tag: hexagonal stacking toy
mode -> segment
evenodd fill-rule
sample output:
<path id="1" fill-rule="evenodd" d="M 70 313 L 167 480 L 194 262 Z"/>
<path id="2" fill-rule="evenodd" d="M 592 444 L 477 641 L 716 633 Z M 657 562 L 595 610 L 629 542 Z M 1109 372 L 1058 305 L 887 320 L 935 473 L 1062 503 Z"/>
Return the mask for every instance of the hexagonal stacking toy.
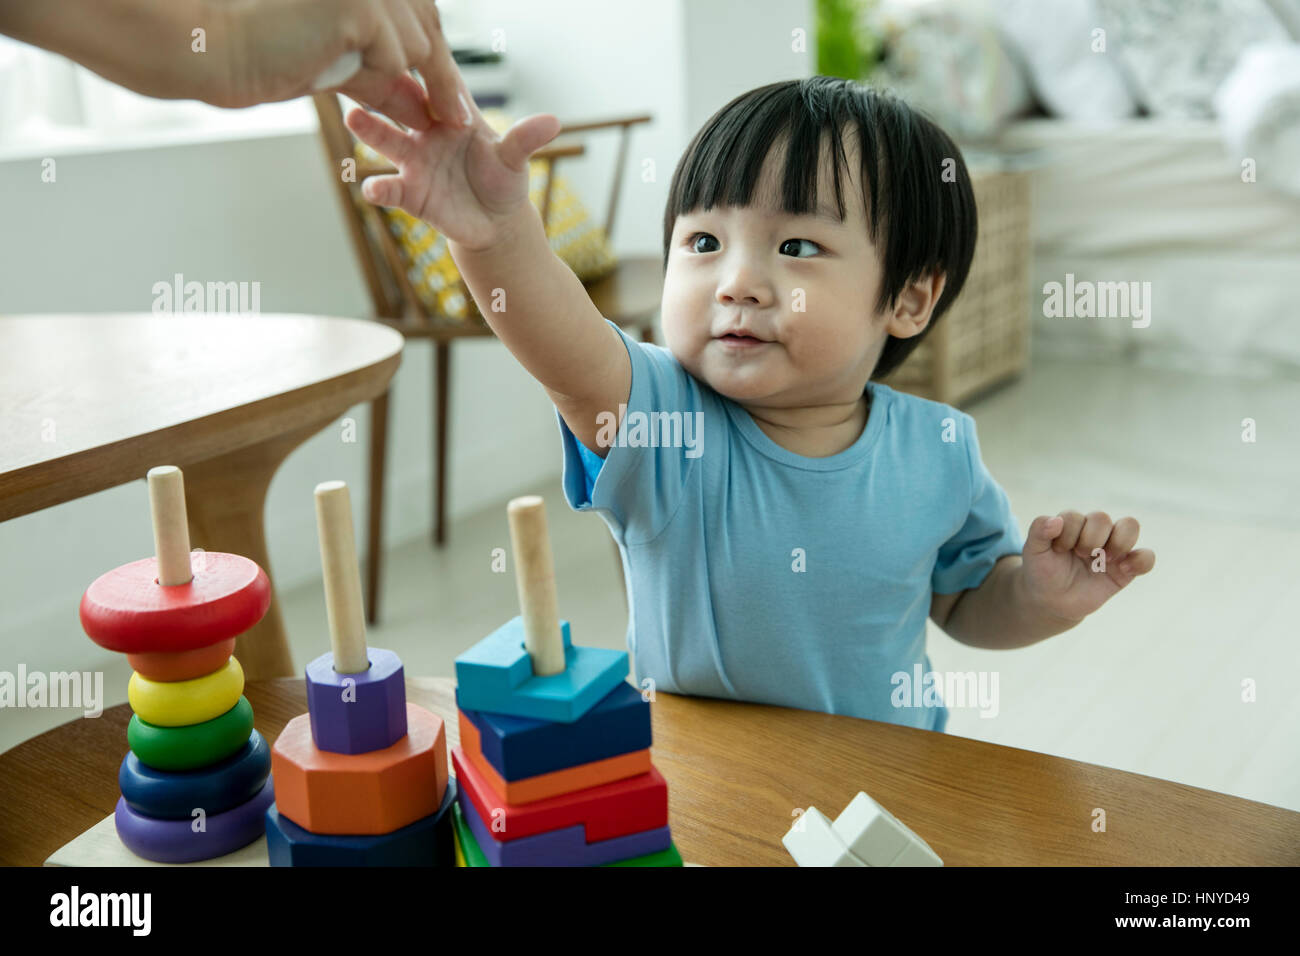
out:
<path id="1" fill-rule="evenodd" d="M 165 465 L 147 472 L 156 554 L 103 574 L 86 591 L 80 603 L 80 620 L 87 635 L 103 648 L 126 653 L 134 672 L 127 690 L 133 714 L 127 733 L 129 749 L 119 770 L 120 796 L 113 819 L 121 844 L 143 859 L 167 863 L 195 862 L 224 856 L 261 838 L 263 816 L 273 797 L 270 748 L 253 726 L 253 710 L 243 695 L 244 675 L 233 653 L 236 637 L 260 621 L 270 605 L 270 585 L 266 574 L 255 562 L 232 553 L 206 552 L 199 567 L 192 567 L 181 470 Z"/>
<path id="2" fill-rule="evenodd" d="M 458 866 L 682 866 L 669 830 L 667 784 L 650 760 L 651 730 L 649 704 L 627 680 L 627 652 L 573 646 L 567 621 L 557 620 L 555 582 L 543 500 L 535 495 L 511 500 L 508 509 L 521 613 L 456 659 L 459 746 L 450 753 L 460 791 L 454 809 Z"/>
<path id="3" fill-rule="evenodd" d="M 455 866 L 451 809 L 458 791 L 455 780 L 449 780 L 445 729 L 441 717 L 406 700 L 403 665 L 392 651 L 367 647 L 349 492 L 343 481 L 322 482 L 314 492 L 332 651 L 313 660 L 306 668 L 308 713 L 290 720 L 276 741 L 270 755 L 276 784 L 275 803 L 264 813 L 268 854 L 271 866 Z"/>

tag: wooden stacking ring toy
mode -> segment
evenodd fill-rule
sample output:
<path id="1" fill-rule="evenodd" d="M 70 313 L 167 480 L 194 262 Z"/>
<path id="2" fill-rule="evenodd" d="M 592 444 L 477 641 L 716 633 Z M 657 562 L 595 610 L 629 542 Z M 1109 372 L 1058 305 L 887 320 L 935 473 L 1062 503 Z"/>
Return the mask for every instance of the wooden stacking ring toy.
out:
<path id="1" fill-rule="evenodd" d="M 137 715 L 133 715 L 128 725 L 127 736 L 129 747 L 142 764 L 157 770 L 172 771 L 187 771 L 221 761 L 239 751 L 248 741 L 254 725 L 253 709 L 245 696 L 241 695 L 236 705 L 216 718 L 198 724 L 176 727 L 162 727 L 144 721 Z"/>
<path id="2" fill-rule="evenodd" d="M 242 556 L 220 552 L 205 552 L 205 566 L 186 583 L 168 586 L 158 584 L 157 558 L 147 557 L 106 572 L 92 583 L 81 599 L 80 616 L 83 629 L 92 640 L 106 649 L 126 653 L 175 652 L 204 647 L 242 634 L 259 621 L 268 609 L 271 595 L 269 579 L 256 563 Z"/>
<path id="3" fill-rule="evenodd" d="M 244 685 L 244 675 L 237 659 L 231 656 L 222 668 L 210 674 L 190 680 L 173 682 L 155 682 L 134 672 L 128 684 L 128 700 L 133 711 L 144 721 L 161 727 L 177 727 L 205 722 L 219 716 L 234 707 L 242 693 Z"/>
<path id="4" fill-rule="evenodd" d="M 153 681 L 172 682 L 193 679 L 213 672 L 220 668 L 234 652 L 237 639 L 231 638 L 194 650 L 177 652 L 144 652 L 127 655 L 127 661 L 134 671 Z"/>
<path id="5" fill-rule="evenodd" d="M 397 655 L 389 650 L 369 646 L 367 653 L 370 666 L 367 670 L 353 674 L 341 674 L 334 670 L 332 653 L 326 653 L 313 660 L 306 668 L 306 691 L 313 739 L 318 750 L 345 754 L 358 754 L 387 748 L 407 734 L 407 721 L 403 666 Z"/>
<path id="6" fill-rule="evenodd" d="M 165 819 L 191 819 L 195 808 L 202 808 L 209 816 L 221 813 L 253 798 L 262 788 L 271 769 L 270 747 L 255 729 L 239 752 L 219 762 L 187 772 L 161 771 L 144 765 L 134 753 L 128 751 L 121 764 L 118 778 L 121 795 L 131 809 L 142 816 Z"/>
<path id="7" fill-rule="evenodd" d="M 206 816 L 200 833 L 194 831 L 195 819 L 177 820 L 156 819 L 138 815 L 121 797 L 116 805 L 115 826 L 123 845 L 140 857 L 158 862 L 182 863 L 215 858 L 230 853 L 255 841 L 265 832 L 265 811 L 274 801 L 273 779 L 269 778 L 254 798 L 222 813 Z"/>

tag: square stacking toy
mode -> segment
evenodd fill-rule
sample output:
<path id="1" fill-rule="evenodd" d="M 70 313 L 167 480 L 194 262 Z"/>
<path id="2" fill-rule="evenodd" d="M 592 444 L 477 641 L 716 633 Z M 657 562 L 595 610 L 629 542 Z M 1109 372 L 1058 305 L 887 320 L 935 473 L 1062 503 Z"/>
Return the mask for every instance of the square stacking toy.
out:
<path id="1" fill-rule="evenodd" d="M 568 621 L 560 621 L 542 498 L 528 496 L 510 501 L 508 511 L 522 613 L 457 658 L 459 743 L 451 752 L 458 792 L 452 815 L 460 860 L 474 860 L 470 865 L 519 866 L 681 865 L 669 829 L 667 783 L 650 761 L 651 723 L 648 703 L 627 681 L 627 652 L 572 646 Z"/>
<path id="2" fill-rule="evenodd" d="M 526 646 L 523 616 L 517 616 L 457 657 L 455 664 L 460 704 L 468 709 L 555 722 L 572 722 L 577 720 L 619 684 L 625 682 L 629 669 L 627 651 L 572 646 L 568 621 L 559 621 L 563 643 L 564 671 L 546 676 L 535 675 L 531 658 Z"/>

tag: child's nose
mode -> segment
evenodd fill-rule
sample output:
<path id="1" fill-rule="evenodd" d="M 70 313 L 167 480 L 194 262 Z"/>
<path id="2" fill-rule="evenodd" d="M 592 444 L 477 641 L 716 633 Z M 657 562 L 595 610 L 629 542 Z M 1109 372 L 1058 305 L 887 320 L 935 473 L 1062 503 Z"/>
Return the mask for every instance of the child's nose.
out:
<path id="1" fill-rule="evenodd" d="M 770 282 L 758 271 L 752 268 L 741 268 L 733 272 L 717 287 L 717 299 L 719 303 L 731 305 L 765 306 L 770 303 L 773 293 Z"/>

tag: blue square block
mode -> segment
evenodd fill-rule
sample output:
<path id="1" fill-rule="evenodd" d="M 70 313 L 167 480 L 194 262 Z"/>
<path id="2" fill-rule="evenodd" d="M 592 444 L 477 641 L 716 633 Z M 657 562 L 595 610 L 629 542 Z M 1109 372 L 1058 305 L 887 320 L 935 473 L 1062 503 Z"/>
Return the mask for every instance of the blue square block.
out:
<path id="1" fill-rule="evenodd" d="M 628 676 L 629 665 L 627 652 L 599 648 L 575 647 L 571 644 L 569 621 L 560 621 L 566 666 L 564 671 L 556 675 L 538 676 L 533 674 L 531 658 L 525 647 L 525 634 L 522 616 L 517 616 L 457 657 L 455 664 L 460 702 L 467 709 L 565 723 L 575 722 Z"/>
<path id="2" fill-rule="evenodd" d="M 577 721 L 568 724 L 471 710 L 465 707 L 459 688 L 455 691 L 457 704 L 464 716 L 479 730 L 481 752 L 490 765 L 507 781 L 519 780 L 648 748 L 652 745 L 650 705 L 630 683 L 622 681 Z"/>

